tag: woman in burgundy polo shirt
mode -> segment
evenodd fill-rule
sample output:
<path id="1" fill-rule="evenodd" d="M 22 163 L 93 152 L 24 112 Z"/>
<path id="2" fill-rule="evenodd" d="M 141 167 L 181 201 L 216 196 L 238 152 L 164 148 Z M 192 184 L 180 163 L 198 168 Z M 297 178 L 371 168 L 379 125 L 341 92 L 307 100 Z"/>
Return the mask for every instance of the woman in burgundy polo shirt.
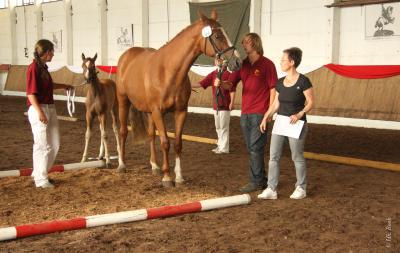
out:
<path id="1" fill-rule="evenodd" d="M 26 88 L 27 94 L 28 115 L 32 130 L 34 140 L 33 151 L 33 170 L 32 174 L 36 187 L 45 188 L 53 188 L 54 186 L 48 181 L 48 170 L 53 166 L 59 147 L 59 136 L 58 123 L 56 111 L 54 104 L 53 93 L 53 89 L 69 89 L 73 87 L 70 85 L 54 83 L 48 71 L 46 63 L 51 61 L 54 55 L 54 46 L 52 42 L 48 40 L 42 39 L 37 42 L 35 46 L 33 62 L 28 67 L 26 79 L 27 84 Z"/>

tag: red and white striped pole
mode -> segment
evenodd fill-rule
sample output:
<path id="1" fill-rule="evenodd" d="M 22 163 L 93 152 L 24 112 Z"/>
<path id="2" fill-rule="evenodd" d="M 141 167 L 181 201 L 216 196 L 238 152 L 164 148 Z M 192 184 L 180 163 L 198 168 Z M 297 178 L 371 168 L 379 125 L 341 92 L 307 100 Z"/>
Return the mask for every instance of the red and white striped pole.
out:
<path id="1" fill-rule="evenodd" d="M 58 172 L 62 172 L 72 170 L 77 170 L 87 168 L 93 168 L 104 167 L 105 165 L 105 161 L 101 160 L 97 160 L 99 161 L 92 161 L 80 163 L 74 163 L 62 165 L 56 165 L 51 168 L 48 173 Z M 33 169 L 31 168 L 21 168 L 23 169 L 16 170 L 0 171 L 0 178 L 14 176 L 30 176 L 32 173 Z"/>
<path id="2" fill-rule="evenodd" d="M 145 220 L 178 215 L 183 214 L 210 210 L 247 204 L 250 204 L 251 198 L 249 194 L 211 199 L 176 205 L 121 212 L 99 215 L 76 218 L 68 220 L 44 222 L 44 223 L 22 225 L 13 227 L 0 228 L 0 241 L 10 240 L 29 236 L 45 234 L 63 231 L 73 230 L 114 224 Z"/>

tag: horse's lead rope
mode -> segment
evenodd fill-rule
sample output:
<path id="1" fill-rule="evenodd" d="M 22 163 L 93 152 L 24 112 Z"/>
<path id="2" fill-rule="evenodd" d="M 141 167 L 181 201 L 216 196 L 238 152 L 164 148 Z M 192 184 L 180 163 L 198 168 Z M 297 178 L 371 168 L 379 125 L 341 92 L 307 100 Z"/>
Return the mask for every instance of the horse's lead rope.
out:
<path id="1" fill-rule="evenodd" d="M 68 112 L 71 118 L 72 117 L 75 112 L 75 106 L 74 102 L 75 96 L 75 88 L 71 89 L 69 89 L 66 91 L 67 95 L 67 106 Z"/>
<path id="2" fill-rule="evenodd" d="M 223 102 L 224 98 L 223 94 L 220 89 L 221 87 L 219 86 L 217 87 L 216 88 L 216 94 L 215 96 L 216 102 L 217 116 L 220 108 L 219 102 L 219 98 L 220 96 Z M 222 81 L 222 77 L 224 70 L 223 71 L 224 67 L 222 64 L 222 66 L 218 66 L 217 77 L 220 81 L 221 83 Z"/>
<path id="3" fill-rule="evenodd" d="M 71 88 L 73 89 L 69 89 L 66 91 L 67 95 L 67 106 L 68 112 L 71 118 L 72 117 L 75 112 L 75 105 L 74 101 L 75 97 L 75 88 Z M 75 85 L 74 87 L 79 87 L 84 85 L 87 84 L 87 81 L 85 81 L 79 85 Z"/>

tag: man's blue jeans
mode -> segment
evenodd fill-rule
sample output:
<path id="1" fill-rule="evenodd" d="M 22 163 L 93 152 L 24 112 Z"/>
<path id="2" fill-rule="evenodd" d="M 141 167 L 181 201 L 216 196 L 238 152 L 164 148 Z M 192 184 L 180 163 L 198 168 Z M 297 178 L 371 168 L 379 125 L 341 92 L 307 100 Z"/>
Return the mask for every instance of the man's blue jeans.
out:
<path id="1" fill-rule="evenodd" d="M 246 144 L 250 157 L 249 161 L 250 165 L 249 170 L 250 179 L 253 184 L 260 186 L 266 186 L 267 182 L 265 170 L 264 155 L 267 138 L 267 134 L 261 132 L 259 127 L 263 118 L 264 114 L 242 114 L 241 116 L 240 123 L 245 139 Z"/>

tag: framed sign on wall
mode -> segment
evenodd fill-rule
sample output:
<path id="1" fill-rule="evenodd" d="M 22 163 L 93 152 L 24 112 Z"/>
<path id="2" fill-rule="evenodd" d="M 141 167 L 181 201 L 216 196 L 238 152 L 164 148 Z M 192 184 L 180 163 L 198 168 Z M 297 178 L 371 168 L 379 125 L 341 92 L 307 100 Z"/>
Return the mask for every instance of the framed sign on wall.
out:
<path id="1" fill-rule="evenodd" d="M 390 38 L 396 36 L 400 36 L 400 2 L 393 2 L 393 3 L 370 5 L 365 6 L 365 37 L 368 38 L 377 38 L 375 39 Z"/>
<path id="2" fill-rule="evenodd" d="M 131 47 L 133 47 L 134 43 L 133 24 L 129 25 L 131 26 L 127 26 L 117 27 L 116 32 L 116 38 L 117 48 L 119 51 L 123 51 Z"/>

